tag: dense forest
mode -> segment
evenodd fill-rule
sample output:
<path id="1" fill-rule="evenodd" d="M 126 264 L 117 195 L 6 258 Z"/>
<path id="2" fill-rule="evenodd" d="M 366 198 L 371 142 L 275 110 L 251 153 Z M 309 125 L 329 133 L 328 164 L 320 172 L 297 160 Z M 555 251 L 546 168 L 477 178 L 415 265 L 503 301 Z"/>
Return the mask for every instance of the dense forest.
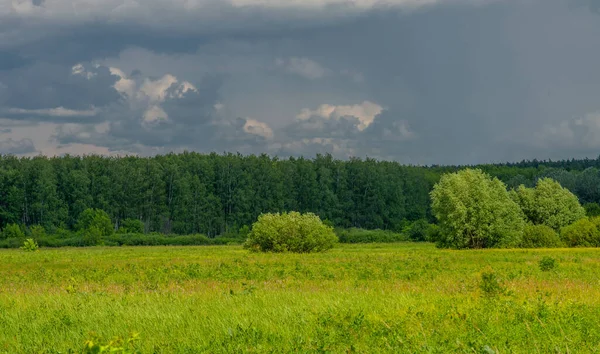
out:
<path id="1" fill-rule="evenodd" d="M 298 158 L 280 159 L 275 157 L 233 154 L 185 153 L 151 157 L 129 157 L 77 156 L 20 158 L 8 155 L 0 156 L 0 227 L 14 223 L 30 226 L 39 224 L 49 230 L 58 228 L 73 229 L 81 212 L 90 207 L 106 211 L 117 229 L 124 219 L 142 220 L 146 232 L 185 234 L 202 233 L 211 237 L 236 230 L 245 225 L 251 225 L 261 213 L 284 211 L 312 212 L 340 227 L 399 230 L 408 223 L 421 219 L 432 220 L 429 193 L 442 174 L 458 170 L 464 166 L 405 166 L 398 163 L 368 159 L 337 160 L 328 155 L 318 155 L 314 159 Z M 477 167 L 502 180 L 511 188 L 521 185 L 532 186 L 540 177 L 551 177 L 576 194 L 582 203 L 600 202 L 600 158 L 595 160 L 541 161 L 534 160 L 517 163 L 482 165 Z"/>

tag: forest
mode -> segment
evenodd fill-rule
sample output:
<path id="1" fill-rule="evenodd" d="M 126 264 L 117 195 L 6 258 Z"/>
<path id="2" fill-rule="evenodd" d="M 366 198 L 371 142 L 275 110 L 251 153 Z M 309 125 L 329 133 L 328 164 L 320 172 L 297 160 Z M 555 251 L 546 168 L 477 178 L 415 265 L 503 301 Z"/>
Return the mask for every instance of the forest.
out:
<path id="1" fill-rule="evenodd" d="M 102 210 L 107 213 L 116 231 L 126 221 L 136 220 L 143 223 L 143 231 L 170 234 L 204 234 L 210 238 L 237 231 L 244 226 L 250 226 L 261 213 L 287 211 L 313 212 L 337 227 L 401 231 L 407 224 L 423 219 L 433 222 L 429 193 L 442 174 L 459 170 L 468 166 L 409 166 L 394 162 L 354 158 L 347 160 L 334 159 L 331 155 L 318 155 L 314 158 L 279 158 L 263 155 L 185 153 L 149 157 L 108 157 L 93 155 L 87 156 L 37 157 L 29 158 L 6 155 L 0 157 L 0 227 L 17 224 L 29 227 L 40 225 L 50 232 L 57 229 L 73 230 L 82 212 L 90 208 Z M 520 185 L 533 186 L 538 179 L 549 176 L 574 193 L 589 212 L 597 211 L 600 200 L 600 159 L 553 161 L 530 161 L 472 166 L 500 179 L 511 189 Z"/>

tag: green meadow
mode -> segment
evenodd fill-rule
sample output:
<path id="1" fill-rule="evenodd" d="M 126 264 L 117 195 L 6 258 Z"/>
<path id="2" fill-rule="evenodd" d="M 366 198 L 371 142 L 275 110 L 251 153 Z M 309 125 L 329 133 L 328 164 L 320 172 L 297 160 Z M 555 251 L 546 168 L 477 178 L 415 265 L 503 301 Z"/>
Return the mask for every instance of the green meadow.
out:
<path id="1" fill-rule="evenodd" d="M 421 353 L 573 353 L 600 352 L 600 249 L 482 250 L 459 251 L 438 249 L 432 244 L 399 243 L 388 244 L 341 245 L 323 254 L 274 254 L 250 253 L 239 246 L 68 248 L 24 252 L 19 250 L 0 250 L 0 353 L 81 353 L 88 339 L 97 344 L 107 344 L 111 341 L 131 352 L 148 353 L 288 353 Z"/>

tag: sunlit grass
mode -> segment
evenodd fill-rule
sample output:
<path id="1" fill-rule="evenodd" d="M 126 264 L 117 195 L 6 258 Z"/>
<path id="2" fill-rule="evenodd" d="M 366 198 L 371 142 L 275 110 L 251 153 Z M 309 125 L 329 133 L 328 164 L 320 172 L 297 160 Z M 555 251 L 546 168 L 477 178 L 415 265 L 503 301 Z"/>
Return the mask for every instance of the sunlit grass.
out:
<path id="1" fill-rule="evenodd" d="M 139 352 L 231 352 L 439 352 L 599 352 L 600 345 L 600 249 L 586 249 L 451 251 L 437 249 L 431 244 L 402 244 L 342 245 L 324 254 L 266 254 L 248 253 L 238 246 L 47 249 L 29 253 L 16 250 L 0 250 L 0 352 L 49 353 L 79 351 L 93 332 L 106 339 L 140 332 Z M 493 272 L 505 291 L 495 295 L 485 294 L 480 287 L 482 272 Z M 542 272 L 538 262 L 546 256 L 556 259 L 557 268 Z"/>

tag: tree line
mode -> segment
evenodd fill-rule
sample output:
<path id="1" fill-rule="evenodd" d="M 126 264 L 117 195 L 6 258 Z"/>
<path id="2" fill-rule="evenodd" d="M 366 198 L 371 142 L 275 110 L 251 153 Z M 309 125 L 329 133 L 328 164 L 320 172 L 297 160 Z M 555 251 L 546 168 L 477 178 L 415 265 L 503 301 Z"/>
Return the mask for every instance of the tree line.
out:
<path id="1" fill-rule="evenodd" d="M 392 230 L 399 231 L 416 220 L 435 220 L 431 211 L 429 193 L 443 174 L 460 170 L 464 166 L 406 166 L 395 162 L 361 159 L 338 160 L 329 155 L 317 155 L 314 159 L 294 158 L 282 159 L 265 155 L 217 154 L 184 153 L 149 157 L 109 157 L 97 156 L 29 157 L 0 156 L 0 228 L 14 223 L 31 227 L 38 225 L 50 231 L 57 229 L 75 230 L 82 213 L 89 208 L 106 211 L 114 230 L 119 229 L 126 220 L 138 220 L 144 231 L 171 234 L 204 234 L 210 237 L 238 231 L 243 226 L 251 225 L 261 213 L 293 211 L 314 213 L 337 227 Z M 533 186 L 539 178 L 550 177 L 574 193 L 582 203 L 600 203 L 600 159 L 593 159 L 560 161 L 525 161 L 514 164 L 494 164 L 477 167 L 500 179 L 511 189 L 521 185 Z"/>

